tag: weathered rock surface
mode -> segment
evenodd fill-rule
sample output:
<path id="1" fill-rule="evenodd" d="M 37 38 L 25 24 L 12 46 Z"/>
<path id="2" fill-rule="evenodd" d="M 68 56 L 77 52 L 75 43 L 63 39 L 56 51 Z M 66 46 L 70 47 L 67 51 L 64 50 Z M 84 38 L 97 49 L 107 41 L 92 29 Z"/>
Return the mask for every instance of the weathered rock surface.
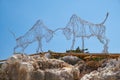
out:
<path id="1" fill-rule="evenodd" d="M 8 78 L 4 80 L 78 80 L 79 78 L 79 72 L 78 68 L 75 67 L 61 60 L 55 59 L 49 59 L 43 56 L 43 57 L 38 56 L 40 55 L 30 56 L 19 54 L 15 54 L 17 55 L 14 55 L 10 58 L 3 64 L 1 68 L 1 72 L 4 72 L 5 74 L 4 76 Z"/>
<path id="2" fill-rule="evenodd" d="M 68 63 L 69 64 L 75 65 L 77 62 L 81 60 L 81 59 L 75 56 L 63 56 L 65 57 L 61 57 L 60 59 Z"/>
<path id="3" fill-rule="evenodd" d="M 31 74 L 31 79 L 29 80 L 45 80 L 45 72 L 44 71 L 39 69 L 40 70 L 34 71 L 32 71 Z"/>
<path id="4" fill-rule="evenodd" d="M 105 67 L 98 68 L 98 69 L 99 70 L 93 71 L 89 74 L 84 75 L 80 80 L 120 80 L 120 57 L 118 60 L 114 59 L 107 60 L 109 61 L 106 63 L 104 63 Z"/>
<path id="5" fill-rule="evenodd" d="M 45 74 L 45 80 L 74 80 L 79 79 L 79 71 L 77 69 L 73 68 L 69 68 L 65 67 L 67 68 L 57 69 L 49 69 L 45 71 L 46 76 Z"/>
<path id="6" fill-rule="evenodd" d="M 120 80 L 120 58 L 116 59 L 108 59 L 110 60 L 104 59 L 100 61 L 84 61 L 76 57 L 72 56 L 62 57 L 60 61 L 60 59 L 50 59 L 50 57 L 47 57 L 43 55 L 35 55 L 29 56 L 21 54 L 16 54 L 11 57 L 4 63 L 2 65 L 0 69 L 0 80 Z"/>
<path id="7" fill-rule="evenodd" d="M 80 73 L 80 78 L 84 76 L 84 75 L 89 73 L 95 70 L 96 70 L 101 66 L 103 65 L 99 62 L 95 61 L 88 61 L 86 62 L 82 60 L 80 61 L 76 64 L 75 65 L 74 67 L 78 68 Z"/>

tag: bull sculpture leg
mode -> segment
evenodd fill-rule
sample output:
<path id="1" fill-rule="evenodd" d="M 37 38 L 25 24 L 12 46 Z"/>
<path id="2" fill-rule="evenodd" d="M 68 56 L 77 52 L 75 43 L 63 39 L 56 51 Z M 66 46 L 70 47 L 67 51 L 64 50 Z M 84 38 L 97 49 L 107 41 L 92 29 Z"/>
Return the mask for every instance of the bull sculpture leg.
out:
<path id="1" fill-rule="evenodd" d="M 82 50 L 84 54 L 84 36 L 82 36 Z"/>
<path id="2" fill-rule="evenodd" d="M 18 45 L 17 44 L 14 48 L 14 53 L 16 53 L 16 49 L 20 47 L 22 50 L 21 50 L 23 54 L 25 52 L 23 51 L 27 48 L 28 44 L 24 44 L 20 46 Z"/>
<path id="3" fill-rule="evenodd" d="M 16 53 L 16 49 L 20 46 L 16 45 L 14 48 L 14 55 Z"/>
<path id="4" fill-rule="evenodd" d="M 38 54 L 39 50 L 42 52 L 43 52 L 42 48 L 42 44 L 41 43 L 42 39 L 38 38 L 37 39 L 38 43 L 38 47 L 36 51 Z"/>
<path id="5" fill-rule="evenodd" d="M 22 50 L 23 55 L 24 54 L 24 50 L 28 47 L 29 43 L 27 44 L 23 44 L 25 45 L 21 46 Z"/>
<path id="6" fill-rule="evenodd" d="M 108 46 L 109 40 L 105 37 L 100 36 L 102 37 L 97 37 L 100 42 L 104 45 L 103 47 L 103 51 L 101 52 L 105 53 L 108 53 Z"/>
<path id="7" fill-rule="evenodd" d="M 76 38 L 75 40 L 75 35 L 73 33 L 73 37 L 71 49 L 72 51 L 74 48 L 75 42 Z"/>
<path id="8" fill-rule="evenodd" d="M 104 53 L 108 53 L 108 46 L 109 40 L 107 39 L 105 39 L 105 43 L 103 49 L 104 47 L 103 52 Z"/>

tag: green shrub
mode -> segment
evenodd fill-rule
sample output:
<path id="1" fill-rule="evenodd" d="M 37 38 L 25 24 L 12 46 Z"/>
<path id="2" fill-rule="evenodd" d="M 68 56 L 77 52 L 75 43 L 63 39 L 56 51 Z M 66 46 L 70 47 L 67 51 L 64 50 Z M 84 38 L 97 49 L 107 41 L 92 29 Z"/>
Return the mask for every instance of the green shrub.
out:
<path id="1" fill-rule="evenodd" d="M 77 53 L 89 53 L 88 49 L 87 48 L 82 50 L 82 49 L 79 48 L 79 46 L 75 49 L 77 50 L 66 50 L 66 53 L 72 52 Z"/>
<path id="2" fill-rule="evenodd" d="M 96 58 L 92 58 L 93 61 L 100 61 L 104 59 L 105 58 L 98 57 Z"/>

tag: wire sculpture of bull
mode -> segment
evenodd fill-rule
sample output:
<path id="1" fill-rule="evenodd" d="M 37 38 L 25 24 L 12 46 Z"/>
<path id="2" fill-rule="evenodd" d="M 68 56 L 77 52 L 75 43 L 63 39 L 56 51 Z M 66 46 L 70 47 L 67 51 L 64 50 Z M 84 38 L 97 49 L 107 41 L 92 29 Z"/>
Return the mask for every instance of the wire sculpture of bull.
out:
<path id="1" fill-rule="evenodd" d="M 36 22 L 31 29 L 22 36 L 21 36 L 17 38 L 16 39 L 16 46 L 14 48 L 14 53 L 15 53 L 17 48 L 21 48 L 23 53 L 24 51 L 28 46 L 30 44 L 37 41 L 38 43 L 38 47 L 36 51 L 37 52 L 41 51 L 42 52 L 43 52 L 42 47 L 42 43 L 41 42 L 44 37 L 47 43 L 48 42 L 52 39 L 54 33 L 55 32 L 51 30 L 46 27 L 41 20 L 40 20 L 36 21 Z M 16 34 L 12 33 L 14 36 L 15 38 L 15 35 Z"/>
<path id="2" fill-rule="evenodd" d="M 107 13 L 105 18 L 101 23 L 97 24 L 92 23 L 84 20 L 82 19 L 76 15 L 75 14 L 73 15 L 72 16 L 69 21 L 65 28 L 60 28 L 56 29 L 56 31 L 58 30 L 62 30 L 63 32 L 63 33 L 68 40 L 71 39 L 71 35 L 73 35 L 72 45 L 71 46 L 71 50 L 75 48 L 74 47 L 75 41 L 77 37 L 81 37 L 82 39 L 82 48 L 84 51 L 84 38 L 89 38 L 93 36 L 97 37 L 98 40 L 103 44 L 104 44 L 104 48 L 103 52 L 106 53 L 108 53 L 108 45 L 109 39 L 107 39 L 105 35 L 106 29 L 104 24 L 106 21 L 108 17 L 109 13 Z"/>

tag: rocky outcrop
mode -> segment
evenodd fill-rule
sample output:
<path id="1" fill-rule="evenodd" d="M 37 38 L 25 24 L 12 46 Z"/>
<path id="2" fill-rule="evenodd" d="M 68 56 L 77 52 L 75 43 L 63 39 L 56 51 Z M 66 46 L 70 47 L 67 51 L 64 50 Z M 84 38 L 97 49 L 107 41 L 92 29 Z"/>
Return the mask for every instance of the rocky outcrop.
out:
<path id="1" fill-rule="evenodd" d="M 95 71 L 93 71 L 89 74 L 84 75 L 81 79 L 82 80 L 120 80 L 120 57 L 118 60 L 114 59 L 112 59 L 108 60 L 105 64 L 104 62 L 104 67 L 99 68 Z"/>
<path id="2" fill-rule="evenodd" d="M 50 57 L 47 57 L 43 55 L 31 55 L 31 56 L 20 54 L 16 54 L 11 57 L 4 63 L 2 65 L 0 69 L 0 80 L 120 80 L 120 58 L 116 59 L 104 59 L 100 61 L 90 60 L 92 61 L 84 61 L 80 59 L 77 57 L 71 56 L 63 57 L 60 59 L 50 59 Z M 68 63 L 67 61 L 68 59 Z"/>
<path id="3" fill-rule="evenodd" d="M 5 74 L 5 78 L 6 77 L 8 78 L 4 80 L 78 80 L 79 78 L 79 72 L 78 68 L 75 67 L 61 60 L 55 59 L 49 59 L 43 56 L 43 57 L 38 56 L 40 55 L 30 56 L 19 54 L 15 54 L 4 63 L 1 68 L 2 72 L 6 73 Z"/>

